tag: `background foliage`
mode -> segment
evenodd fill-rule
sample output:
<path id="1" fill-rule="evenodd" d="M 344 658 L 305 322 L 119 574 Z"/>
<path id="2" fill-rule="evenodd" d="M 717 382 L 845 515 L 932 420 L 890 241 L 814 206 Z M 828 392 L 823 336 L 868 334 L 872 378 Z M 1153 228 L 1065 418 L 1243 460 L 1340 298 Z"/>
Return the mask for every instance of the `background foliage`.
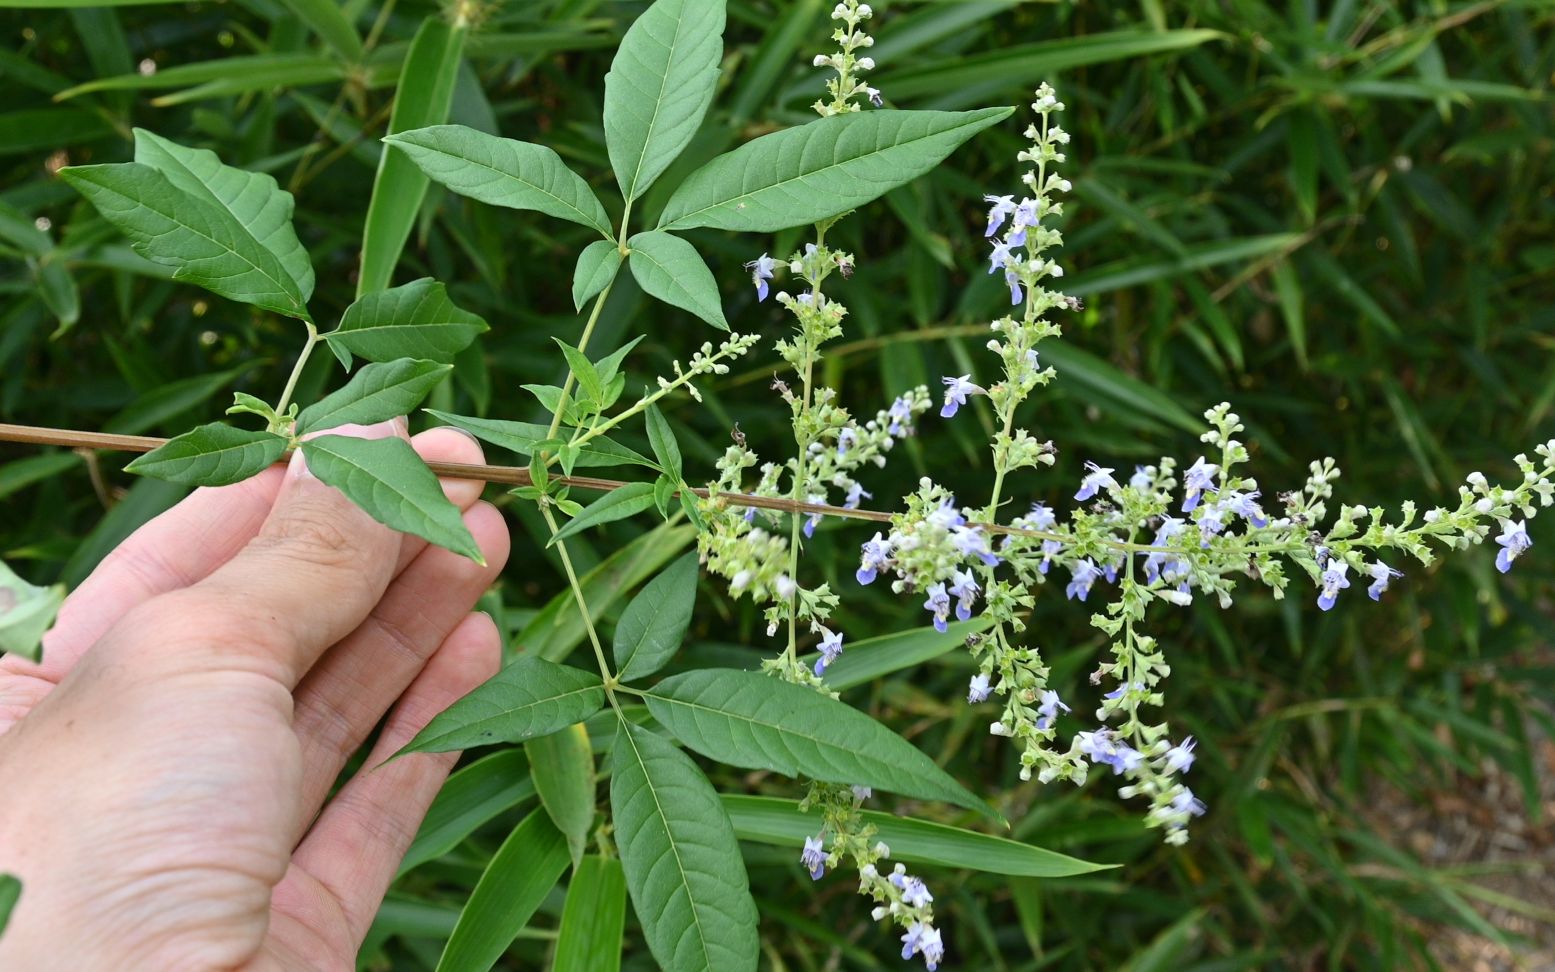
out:
<path id="1" fill-rule="evenodd" d="M 1059 84 L 1072 134 L 1065 264 L 1086 308 L 1043 353 L 1061 376 L 1027 421 L 1062 448 L 1057 471 L 1020 480 L 1016 500 L 1060 499 L 1085 458 L 1193 457 L 1198 412 L 1223 398 L 1247 419 L 1256 475 L 1273 487 L 1300 484 L 1308 459 L 1334 455 L 1350 502 L 1443 501 L 1469 470 L 1506 471 L 1509 455 L 1555 433 L 1554 11 L 1540 2 L 1394 2 L 886 3 L 875 4 L 877 83 L 890 104 L 924 109 L 1023 103 L 1041 79 Z M 1411 575 L 1382 606 L 1351 604 L 1329 614 L 1249 596 L 1231 613 L 1200 603 L 1159 630 L 1174 668 L 1166 715 L 1201 741 L 1193 786 L 1212 808 L 1185 849 L 1165 848 L 1102 783 L 1082 791 L 1018 783 L 1014 762 L 967 706 L 959 655 L 850 693 L 1006 811 L 1019 837 L 1123 869 L 1059 882 L 934 871 L 954 967 L 986 969 L 1372 968 L 1425 966 L 1437 923 L 1501 936 L 1474 908 L 1486 902 L 1545 920 L 1551 901 L 1503 901 L 1474 882 L 1484 872 L 1420 862 L 1381 807 L 1412 807 L 1505 773 L 1535 836 L 1541 831 L 1539 743 L 1555 730 L 1547 641 L 1550 561 L 1535 555 L 1504 581 L 1481 551 Z M 0 420 L 165 435 L 217 416 L 230 390 L 274 391 L 300 338 L 296 323 L 208 297 L 141 259 L 52 173 L 62 165 L 128 159 L 132 124 L 217 152 L 229 164 L 271 172 L 298 196 L 298 229 L 317 269 L 320 318 L 337 315 L 353 298 L 364 212 L 396 84 L 424 82 L 402 64 L 411 36 L 437 9 L 416 0 L 345 3 L 366 42 L 361 56 L 303 0 L 5 12 L 0 61 Z M 850 406 L 872 412 L 905 386 L 990 365 L 977 335 L 1005 298 L 999 279 L 982 276 L 980 194 L 1011 189 L 1019 125 L 987 130 L 939 169 L 841 223 L 832 235 L 861 265 L 837 293 L 853 313 L 824 375 Z M 551 336 L 575 337 L 569 270 L 587 230 L 471 203 L 432 186 L 394 281 L 432 274 L 493 325 L 430 404 L 457 412 L 539 420 L 539 407 L 517 386 L 564 376 Z M 496 4 L 469 38 L 453 90 L 452 121 L 550 145 L 581 172 L 608 173 L 598 94 L 611 49 L 642 4 L 587 0 Z M 177 486 L 123 475 L 125 457 L 0 447 L 0 554 L 35 583 L 78 583 L 117 540 L 180 496 Z M 685 171 L 753 135 L 807 119 L 821 82 L 808 57 L 828 48 L 822 0 L 732 0 L 722 88 L 700 136 L 641 204 L 649 220 Z M 772 968 L 893 967 L 892 947 L 841 878 L 810 885 L 793 850 L 749 844 L 746 853 Z M 370 967 L 431 968 L 477 878 L 533 801 L 515 758 L 513 788 L 492 800 L 497 816 L 446 853 L 426 848 L 386 905 L 362 962 Z M 705 477 L 735 427 L 772 455 L 786 439 L 786 411 L 768 386 L 778 359 L 769 355 L 720 380 L 706 401 L 665 410 L 686 452 L 687 478 Z M 581 638 L 538 516 L 512 505 L 519 546 L 489 606 L 519 645 Z M 646 299 L 623 276 L 595 332 L 602 351 L 647 333 L 625 366 L 639 385 L 706 338 L 703 324 Z M 619 524 L 571 546 L 602 611 L 687 546 L 689 532 Z M 909 465 L 970 487 L 985 477 L 984 428 L 933 422 L 872 488 L 879 508 L 907 489 Z M 808 570 L 833 573 L 851 642 L 900 627 L 901 600 L 850 583 L 860 530 L 827 524 L 808 548 Z M 1032 623 L 1065 698 L 1085 699 L 1098 642 L 1084 615 L 1047 596 Z M 692 655 L 750 665 L 767 644 L 759 615 L 704 586 Z M 734 328 L 777 334 L 779 311 L 757 303 L 740 268 L 757 241 L 700 230 Z M 505 960 L 513 969 L 541 966 L 563 906 L 556 889 Z M 795 795 L 786 783 L 749 774 L 724 788 Z M 329 374 L 321 355 L 303 377 L 309 401 Z M 1536 839 L 1508 868 L 1541 867 Z M 625 966 L 652 967 L 640 946 Z"/>

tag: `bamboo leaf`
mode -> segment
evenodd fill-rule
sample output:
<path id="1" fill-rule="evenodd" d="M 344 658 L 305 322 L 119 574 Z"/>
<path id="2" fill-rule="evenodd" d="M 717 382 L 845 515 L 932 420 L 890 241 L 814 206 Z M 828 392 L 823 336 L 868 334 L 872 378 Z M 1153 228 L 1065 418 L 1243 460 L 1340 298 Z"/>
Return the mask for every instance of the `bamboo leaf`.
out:
<path id="1" fill-rule="evenodd" d="M 449 852 L 482 825 L 534 795 L 535 786 L 528 772 L 528 760 L 521 749 L 508 749 L 488 755 L 452 773 L 431 805 L 414 840 L 399 866 L 399 875 Z"/>
<path id="2" fill-rule="evenodd" d="M 485 972 L 493 967 L 524 927 L 567 868 L 568 859 L 565 842 L 543 810 L 535 810 L 516 827 L 494 855 L 464 907 L 436 967 L 439 972 Z"/>
<path id="3" fill-rule="evenodd" d="M 589 855 L 576 865 L 567 893 L 551 972 L 619 972 L 622 957 L 626 896 L 625 876 L 619 859 Z"/>

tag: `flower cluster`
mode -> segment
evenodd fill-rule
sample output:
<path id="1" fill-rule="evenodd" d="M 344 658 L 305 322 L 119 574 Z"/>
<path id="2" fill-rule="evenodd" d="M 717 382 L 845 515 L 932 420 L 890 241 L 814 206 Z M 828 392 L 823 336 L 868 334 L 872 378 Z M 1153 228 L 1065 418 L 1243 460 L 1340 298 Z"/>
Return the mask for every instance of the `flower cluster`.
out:
<path id="1" fill-rule="evenodd" d="M 874 39 L 860 25 L 872 17 L 873 12 L 869 4 L 851 0 L 841 0 L 833 10 L 830 17 L 841 24 L 833 31 L 832 38 L 839 48 L 832 54 L 817 54 L 812 62 L 815 67 L 827 67 L 836 71 L 837 76 L 825 83 L 832 101 L 818 100 L 813 107 L 822 116 L 858 111 L 862 107 L 853 100 L 862 97 L 875 107 L 884 105 L 880 91 L 861 80 L 860 73 L 875 69 L 875 61 L 869 56 L 859 56 L 856 52 L 873 47 Z"/>

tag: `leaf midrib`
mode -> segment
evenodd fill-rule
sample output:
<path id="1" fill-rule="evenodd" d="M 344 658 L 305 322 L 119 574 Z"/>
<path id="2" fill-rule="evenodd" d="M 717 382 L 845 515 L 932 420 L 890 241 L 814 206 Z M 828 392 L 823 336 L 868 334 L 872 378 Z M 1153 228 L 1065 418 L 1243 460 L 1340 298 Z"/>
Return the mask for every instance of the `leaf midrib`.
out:
<path id="1" fill-rule="evenodd" d="M 675 20 L 674 38 L 671 44 L 667 46 L 664 68 L 660 73 L 660 88 L 654 103 L 653 111 L 632 172 L 631 185 L 625 195 L 628 200 L 636 199 L 638 190 L 637 186 L 661 109 L 670 71 L 674 64 L 674 55 L 681 42 L 681 26 L 686 6 L 683 1 L 677 12 Z"/>
<path id="2" fill-rule="evenodd" d="M 737 196 L 676 216 L 672 222 L 659 224 L 658 230 L 666 230 L 681 226 L 684 221 L 762 192 L 776 189 L 812 176 L 818 173 L 925 140 L 947 134 L 982 120 L 988 112 L 1000 109 L 983 109 L 975 113 L 978 117 L 964 120 L 957 125 L 886 146 L 865 154 L 856 156 L 796 175 L 790 178 L 760 186 L 753 190 L 743 191 Z M 804 126 L 784 130 L 795 131 L 803 130 Z M 754 145 L 756 140 L 745 144 Z"/>
<path id="3" fill-rule="evenodd" d="M 467 731 L 484 725 L 497 719 L 503 718 L 548 702 L 557 702 L 592 691 L 603 691 L 603 685 L 590 685 L 532 701 L 519 706 L 505 709 L 497 715 L 483 718 L 474 722 L 468 723 L 425 740 L 422 746 L 445 739 L 460 731 Z"/>
<path id="4" fill-rule="evenodd" d="M 560 205 L 574 212 L 584 220 L 584 224 L 596 229 L 601 229 L 601 225 L 597 220 L 597 214 L 586 213 L 576 205 L 568 202 L 555 193 L 535 183 L 527 181 L 493 165 L 463 156 L 456 155 L 440 148 L 434 148 L 401 138 L 397 143 L 403 145 L 414 145 L 422 150 L 443 155 L 451 159 L 484 169 L 533 189 L 541 194 L 555 200 Z M 566 169 L 565 162 L 557 161 Z"/>
<path id="5" fill-rule="evenodd" d="M 686 889 L 693 923 L 697 933 L 697 940 L 701 947 L 708 970 L 714 968 L 708 947 L 707 936 L 701 923 L 699 908 L 676 842 L 672 833 L 655 785 L 629 726 L 623 723 L 623 733 L 631 744 L 638 765 L 642 770 L 644 781 L 654 801 L 655 809 L 662 823 L 683 884 Z"/>

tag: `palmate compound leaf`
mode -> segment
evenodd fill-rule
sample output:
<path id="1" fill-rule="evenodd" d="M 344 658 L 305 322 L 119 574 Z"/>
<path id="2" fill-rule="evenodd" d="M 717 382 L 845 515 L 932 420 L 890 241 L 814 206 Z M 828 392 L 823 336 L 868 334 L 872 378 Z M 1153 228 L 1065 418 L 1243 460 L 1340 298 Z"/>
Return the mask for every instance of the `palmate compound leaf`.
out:
<path id="1" fill-rule="evenodd" d="M 726 332 L 729 328 L 722 311 L 717 281 L 703 260 L 690 243 L 668 233 L 652 231 L 636 234 L 628 240 L 629 254 L 628 261 L 634 276 L 645 292 L 660 300 L 690 312 L 708 323 Z"/>
<path id="2" fill-rule="evenodd" d="M 156 449 L 137 458 L 126 466 L 127 471 L 189 486 L 222 486 L 239 482 L 258 474 L 281 458 L 289 444 L 285 437 L 266 432 L 243 430 L 221 423 L 211 423 L 177 436 Z"/>
<path id="3" fill-rule="evenodd" d="M 366 365 L 343 387 L 303 410 L 297 417 L 297 432 L 304 434 L 345 424 L 370 425 L 405 415 L 417 407 L 430 391 L 453 370 L 452 365 L 412 358 Z"/>
<path id="4" fill-rule="evenodd" d="M 863 785 L 912 797 L 944 801 L 980 812 L 1002 823 L 1002 818 L 987 804 L 958 783 L 918 749 L 880 723 L 848 705 L 810 689 L 753 672 L 724 669 L 704 669 L 669 677 L 644 694 L 650 711 L 661 724 L 687 746 L 715 760 L 739 767 L 772 770 L 792 777 L 803 776 L 827 782 Z"/>
<path id="5" fill-rule="evenodd" d="M 390 135 L 384 140 L 398 147 L 430 178 L 460 194 L 495 206 L 536 211 L 591 227 L 607 238 L 613 235 L 605 209 L 584 180 L 565 165 L 560 156 L 548 147 L 487 134 L 461 125 L 438 125 Z"/>
<path id="6" fill-rule="evenodd" d="M 294 199 L 267 173 L 250 172 L 225 165 L 212 151 L 185 147 L 142 129 L 135 129 L 135 161 L 160 170 L 175 187 L 193 196 L 226 209 L 266 249 L 275 255 L 285 271 L 297 282 L 305 302 L 311 296 L 314 286 L 314 272 L 307 253 L 296 235 L 292 222 Z"/>
<path id="7" fill-rule="evenodd" d="M 311 292 L 311 271 L 305 285 L 288 272 L 280 259 L 249 231 L 230 210 L 179 188 L 165 173 L 142 162 L 66 167 L 59 174 L 88 199 L 107 220 L 129 238 L 132 249 L 153 262 L 174 268 L 174 278 L 193 283 L 222 296 L 299 319 L 310 320 L 305 304 Z"/>
<path id="8" fill-rule="evenodd" d="M 758 955 L 757 915 L 742 857 L 730 821 L 710 783 L 688 756 L 654 732 L 621 721 L 612 751 L 611 802 L 615 833 L 631 899 L 651 952 L 662 968 L 676 972 L 754 972 Z"/>
<path id="9" fill-rule="evenodd" d="M 362 296 L 347 308 L 336 330 L 323 335 L 331 349 L 349 370 L 353 353 L 376 363 L 402 358 L 417 358 L 447 363 L 490 327 L 484 319 L 455 305 L 449 297 L 443 284 L 430 278 L 422 278 L 403 285 Z"/>
<path id="10" fill-rule="evenodd" d="M 318 479 L 337 489 L 376 520 L 396 530 L 411 533 L 484 564 L 484 559 L 459 510 L 447 499 L 438 480 L 406 440 L 396 438 L 369 439 L 329 434 L 307 439 L 301 447 L 309 469 Z"/>
<path id="11" fill-rule="evenodd" d="M 662 667 L 680 647 L 694 610 L 698 578 L 698 555 L 694 552 L 681 557 L 646 585 L 632 600 L 623 613 L 614 633 L 613 654 L 622 681 L 651 675 Z"/>
<path id="12" fill-rule="evenodd" d="M 609 157 L 623 196 L 629 201 L 641 196 L 687 145 L 697 131 L 714 95 L 723 48 L 722 37 L 726 17 L 724 0 L 656 0 L 628 29 L 606 76 L 603 120 Z"/>
<path id="13" fill-rule="evenodd" d="M 676 230 L 703 226 L 764 233 L 818 221 L 859 207 L 929 171 L 971 136 L 1011 115 L 1013 108 L 989 108 L 964 112 L 877 110 L 836 115 L 760 137 L 711 161 L 686 178 L 671 197 L 660 218 L 659 229 Z"/>
<path id="14" fill-rule="evenodd" d="M 501 742 L 518 742 L 547 734 L 584 720 L 604 704 L 603 684 L 596 675 L 530 655 L 520 655 L 515 661 L 434 718 L 400 753 L 450 751 Z"/>

